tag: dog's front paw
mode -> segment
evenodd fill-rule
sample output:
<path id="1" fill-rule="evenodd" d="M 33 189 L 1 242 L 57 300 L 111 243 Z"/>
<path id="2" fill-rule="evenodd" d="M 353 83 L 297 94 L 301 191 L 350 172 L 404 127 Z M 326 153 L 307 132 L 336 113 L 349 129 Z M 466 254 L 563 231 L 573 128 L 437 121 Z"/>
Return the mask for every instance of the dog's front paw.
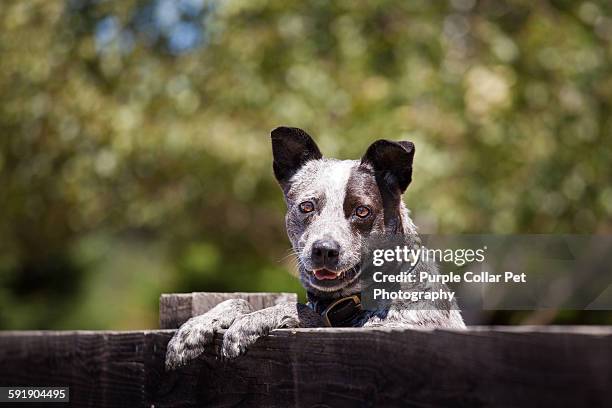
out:
<path id="1" fill-rule="evenodd" d="M 247 348 L 257 341 L 258 338 L 268 335 L 271 330 L 282 328 L 292 328 L 300 326 L 300 315 L 299 311 L 307 306 L 291 303 L 283 303 L 275 306 L 244 315 L 236 319 L 224 335 L 222 350 L 222 355 L 226 358 L 234 358 L 246 352 Z"/>
<path id="2" fill-rule="evenodd" d="M 236 319 L 229 329 L 225 332 L 221 351 L 223 356 L 227 358 L 234 358 L 242 354 L 259 338 L 268 334 L 272 330 L 282 328 L 311 327 L 321 327 L 323 323 L 320 316 L 306 305 L 293 303 L 282 303 L 275 306 L 247 314 L 243 315 Z"/>
<path id="3" fill-rule="evenodd" d="M 206 347 L 213 343 L 215 333 L 230 326 L 236 318 L 252 311 L 252 307 L 245 300 L 233 299 L 221 303 L 210 311 L 202 315 L 192 318 L 182 325 L 168 344 L 166 355 L 166 369 L 171 370 L 183 365 L 189 361 L 196 358 L 203 353 Z"/>
<path id="4" fill-rule="evenodd" d="M 202 315 L 191 319 L 181 326 L 173 338 L 168 342 L 166 357 L 166 370 L 174 369 L 199 356 L 204 350 L 206 346 L 212 343 L 215 333 L 222 328 L 218 321 L 211 317 L 206 315 Z"/>
<path id="5" fill-rule="evenodd" d="M 246 352 L 247 348 L 254 343 L 259 338 L 268 334 L 275 326 L 274 321 L 266 317 L 266 313 L 263 310 L 242 316 L 234 321 L 230 328 L 225 332 L 223 342 L 222 351 L 222 355 L 227 358 L 234 358 Z"/>

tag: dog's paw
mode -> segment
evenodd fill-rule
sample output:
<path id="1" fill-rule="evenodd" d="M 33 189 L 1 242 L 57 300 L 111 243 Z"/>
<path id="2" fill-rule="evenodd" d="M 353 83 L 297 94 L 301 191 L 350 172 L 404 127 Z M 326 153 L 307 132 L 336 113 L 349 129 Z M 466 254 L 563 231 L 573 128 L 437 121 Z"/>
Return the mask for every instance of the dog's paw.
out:
<path id="1" fill-rule="evenodd" d="M 246 352 L 248 348 L 260 338 L 267 335 L 274 329 L 302 327 L 319 327 L 323 324 L 320 316 L 306 305 L 288 302 L 240 316 L 234 322 L 225 333 L 221 352 L 223 357 L 230 359 L 237 357 Z"/>
<path id="2" fill-rule="evenodd" d="M 257 311 L 237 318 L 224 335 L 223 344 L 221 352 L 223 357 L 230 359 L 237 357 L 246 352 L 247 348 L 257 341 L 257 339 L 268 334 L 272 329 L 276 328 L 275 320 L 273 316 L 269 316 L 266 312 L 268 309 Z"/>
<path id="3" fill-rule="evenodd" d="M 167 348 L 165 365 L 167 370 L 171 370 L 183 365 L 189 361 L 196 358 L 202 354 L 207 346 L 213 343 L 215 333 L 222 329 L 228 328 L 233 323 L 236 318 L 252 311 L 251 305 L 243 300 L 233 299 L 221 303 L 205 314 L 192 318 L 182 325 L 168 344 Z"/>
<path id="4" fill-rule="evenodd" d="M 168 342 L 166 357 L 166 369 L 171 370 L 183 365 L 190 360 L 198 357 L 204 350 L 206 346 L 212 343 L 215 333 L 222 328 L 218 321 L 212 317 L 206 315 L 202 315 L 191 319 L 181 326 L 173 338 Z"/>

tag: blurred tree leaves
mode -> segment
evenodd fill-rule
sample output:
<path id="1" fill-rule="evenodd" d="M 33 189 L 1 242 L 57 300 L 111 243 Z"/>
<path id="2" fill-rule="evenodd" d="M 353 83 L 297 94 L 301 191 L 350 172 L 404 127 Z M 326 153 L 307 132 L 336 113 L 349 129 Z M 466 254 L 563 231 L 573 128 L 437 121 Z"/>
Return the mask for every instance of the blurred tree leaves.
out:
<path id="1" fill-rule="evenodd" d="M 355 159 L 377 138 L 410 139 L 416 143 L 415 177 L 405 199 L 424 232 L 552 232 L 575 233 L 610 232 L 612 208 L 612 146 L 610 117 L 612 96 L 612 6 L 606 1 L 474 1 L 299 2 L 295 1 L 124 0 L 4 1 L 0 7 L 0 215 L 0 327 L 152 327 L 159 292 L 182 290 L 298 290 L 298 284 L 284 271 L 290 268 L 283 225 L 283 201 L 270 172 L 269 130 L 281 123 L 303 127 L 316 137 L 326 154 Z"/>

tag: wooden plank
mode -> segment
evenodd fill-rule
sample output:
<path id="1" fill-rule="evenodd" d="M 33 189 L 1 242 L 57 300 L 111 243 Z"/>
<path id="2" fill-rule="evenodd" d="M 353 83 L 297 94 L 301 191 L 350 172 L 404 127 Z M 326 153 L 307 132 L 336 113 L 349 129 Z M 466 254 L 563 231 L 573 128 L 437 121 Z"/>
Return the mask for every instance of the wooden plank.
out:
<path id="1" fill-rule="evenodd" d="M 72 406 L 143 406 L 146 396 L 144 386 L 146 375 L 145 360 L 150 351 L 141 333 L 135 332 L 119 333 L 101 332 L 27 332 L 0 334 L 0 383 L 6 386 L 18 385 L 25 386 L 43 386 L 50 383 L 60 386 L 69 386 Z"/>
<path id="2" fill-rule="evenodd" d="M 228 299 L 246 299 L 257 310 L 273 306 L 282 302 L 297 302 L 297 294 L 293 293 L 263 293 L 235 292 L 231 293 L 215 292 L 193 292 L 195 293 L 175 294 L 162 294 L 160 298 L 160 316 L 159 320 L 161 329 L 174 329 L 178 327 L 190 318 L 205 313 L 219 303 Z"/>
<path id="3" fill-rule="evenodd" d="M 146 406 L 165 407 L 220 406 L 437 406 L 469 407 L 478 406 L 609 406 L 609 390 L 612 385 L 612 328 L 509 328 L 476 328 L 465 331 L 372 329 L 316 329 L 278 330 L 256 343 L 246 355 L 231 361 L 219 360 L 212 349 L 188 367 L 167 374 L 163 368 L 166 345 L 174 331 L 126 332 L 26 332 L 0 333 L 0 385 L 70 385 L 72 406 Z M 217 349 L 223 339 L 220 333 L 215 339 Z"/>
<path id="4" fill-rule="evenodd" d="M 189 293 L 190 294 L 163 294 L 160 296 L 159 311 L 159 327 L 162 329 L 174 329 L 178 327 L 192 316 L 193 316 L 192 306 L 193 300 L 193 294 Z"/>

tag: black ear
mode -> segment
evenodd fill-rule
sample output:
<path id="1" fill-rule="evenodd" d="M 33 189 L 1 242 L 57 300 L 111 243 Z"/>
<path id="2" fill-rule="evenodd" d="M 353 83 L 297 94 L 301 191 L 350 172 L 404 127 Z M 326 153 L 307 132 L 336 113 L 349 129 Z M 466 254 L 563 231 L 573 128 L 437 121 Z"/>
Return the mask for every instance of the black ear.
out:
<path id="1" fill-rule="evenodd" d="M 304 131 L 298 128 L 284 127 L 279 127 L 271 131 L 273 158 L 273 165 L 274 173 L 283 190 L 287 191 L 289 179 L 306 163 L 311 160 L 321 159 L 322 155 L 314 140 Z"/>
<path id="2" fill-rule="evenodd" d="M 375 172 L 377 181 L 385 183 L 391 189 L 399 192 L 400 194 L 404 192 L 412 180 L 412 166 L 415 150 L 414 143 L 407 141 L 394 142 L 387 140 L 378 140 L 371 145 L 366 152 L 361 161 L 361 165 L 371 166 Z"/>

